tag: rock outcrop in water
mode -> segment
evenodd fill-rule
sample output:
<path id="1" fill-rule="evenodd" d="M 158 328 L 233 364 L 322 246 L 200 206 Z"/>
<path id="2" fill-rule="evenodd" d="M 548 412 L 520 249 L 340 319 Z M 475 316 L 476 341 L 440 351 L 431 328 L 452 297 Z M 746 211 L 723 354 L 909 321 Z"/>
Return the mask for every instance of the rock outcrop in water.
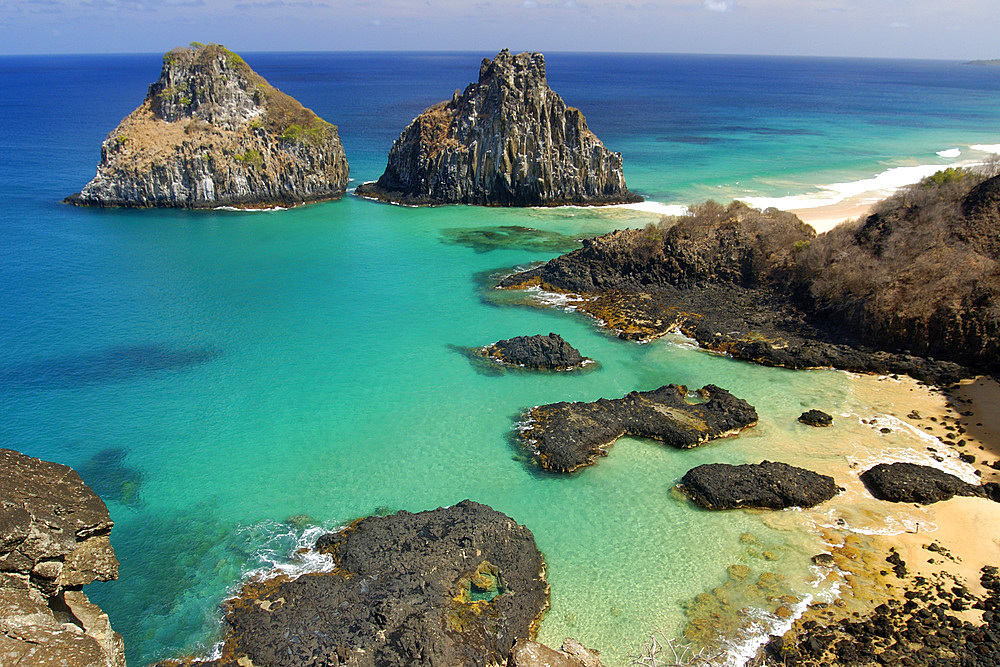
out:
<path id="1" fill-rule="evenodd" d="M 341 198 L 348 182 L 348 164 L 336 127 L 275 88 L 251 69 L 238 55 L 219 45 L 211 44 L 175 49 L 165 54 L 160 79 L 150 85 L 146 100 L 114 129 L 103 142 L 97 174 L 79 193 L 67 198 L 68 203 L 89 206 L 214 208 L 222 205 L 247 208 L 281 206 Z"/>
<path id="2" fill-rule="evenodd" d="M 65 667 L 125 667 L 122 636 L 113 631 L 107 616 L 80 589 L 95 580 L 116 580 L 119 566 L 108 538 L 113 524 L 105 505 L 71 468 L 0 448 L 0 665 L 59 665 Z"/>
<path id="3" fill-rule="evenodd" d="M 804 424 L 816 427 L 828 427 L 833 425 L 833 417 L 829 414 L 819 410 L 811 409 L 804 412 L 799 416 L 798 421 Z"/>
<path id="4" fill-rule="evenodd" d="M 726 207 L 711 201 L 695 208 L 690 216 L 669 217 L 643 230 L 623 230 L 585 241 L 583 248 L 502 280 L 498 287 L 518 289 L 533 287 L 580 296 L 571 302 L 627 339 L 646 340 L 678 330 L 704 347 L 762 364 L 795 368 L 833 367 L 864 372 L 901 373 L 939 384 L 950 384 L 964 377 L 1000 369 L 1000 246 L 995 231 L 1000 222 L 1000 178 L 953 170 L 928 179 L 885 200 L 866 218 L 818 236 L 792 214 L 772 210 L 758 211 L 738 201 Z"/>
<path id="5" fill-rule="evenodd" d="M 227 631 L 221 658 L 197 665 L 220 667 L 252 664 L 258 667 L 323 664 L 391 667 L 417 664 L 443 667 L 503 665 L 518 638 L 532 638 L 549 600 L 543 560 L 530 531 L 492 508 L 466 500 L 452 507 L 413 514 L 406 512 L 358 520 L 340 532 L 321 536 L 315 548 L 333 558 L 337 568 L 331 573 L 306 574 L 293 579 L 285 575 L 245 584 L 238 595 L 225 603 Z"/>
<path id="6" fill-rule="evenodd" d="M 597 457 L 607 455 L 607 448 L 622 436 L 651 438 L 679 448 L 695 447 L 712 439 L 736 434 L 757 422 L 757 413 L 749 403 L 714 385 L 707 385 L 693 393 L 683 386 L 671 384 L 652 391 L 630 393 L 621 399 L 600 399 L 591 403 L 563 402 L 535 407 L 528 412 L 524 425 L 519 430 L 519 437 L 532 451 L 537 461 L 543 468 L 557 472 L 569 472 L 594 463 Z"/>
<path id="7" fill-rule="evenodd" d="M 895 462 L 890 464 L 883 463 L 875 466 L 861 474 L 860 479 L 871 494 L 878 499 L 894 502 L 929 504 L 949 499 L 956 495 L 978 497 L 989 497 L 1000 502 L 1000 488 L 996 482 L 983 485 L 970 484 L 955 476 L 932 467 L 903 462 Z"/>
<path id="8" fill-rule="evenodd" d="M 465 204 L 505 206 L 547 206 L 569 204 L 609 204 L 641 201 L 641 197 L 628 192 L 623 175 L 621 155 L 608 150 L 589 129 L 581 111 L 568 106 L 547 86 L 544 56 L 538 53 L 512 54 L 505 49 L 492 60 L 483 59 L 478 82 L 470 84 L 465 91 L 424 111 L 403 131 L 390 150 L 386 170 L 378 181 L 357 187 L 357 195 L 408 205 Z"/>
<path id="9" fill-rule="evenodd" d="M 501 364 L 507 364 L 537 370 L 571 370 L 579 368 L 591 360 L 582 356 L 579 351 L 557 334 L 549 333 L 548 335 L 520 336 L 496 342 L 480 349 L 482 355 Z"/>
<path id="10" fill-rule="evenodd" d="M 745 508 L 768 509 L 783 509 L 791 507 L 812 507 L 835 496 L 839 490 L 832 477 L 783 463 L 764 461 L 758 464 L 733 465 L 720 463 L 697 466 L 686 473 L 680 483 L 681 490 L 699 505 L 707 509 L 718 510 Z"/>

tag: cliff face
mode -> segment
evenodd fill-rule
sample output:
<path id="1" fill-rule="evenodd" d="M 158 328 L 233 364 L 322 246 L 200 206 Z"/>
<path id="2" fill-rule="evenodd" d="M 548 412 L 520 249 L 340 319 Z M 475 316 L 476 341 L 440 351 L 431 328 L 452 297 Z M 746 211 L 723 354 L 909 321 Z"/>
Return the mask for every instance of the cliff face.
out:
<path id="1" fill-rule="evenodd" d="M 377 182 L 361 185 L 356 192 L 362 196 L 411 205 L 462 204 L 517 206 L 626 203 L 642 200 L 627 190 L 623 174 L 621 155 L 607 150 L 599 139 L 589 130 L 582 112 L 565 104 L 547 85 L 544 58 L 540 53 L 522 53 L 515 56 L 505 49 L 493 59 L 482 60 L 478 83 L 471 83 L 465 91 L 424 111 L 403 132 L 390 151 L 386 170 Z"/>
<path id="2" fill-rule="evenodd" d="M 122 637 L 112 630 L 107 615 L 87 599 L 81 587 L 95 580 L 107 581 L 118 578 L 118 564 L 108 538 L 113 525 L 103 501 L 70 468 L 23 455 L 10 449 L 0 449 L 0 665 L 61 665 L 65 667 L 125 667 Z"/>
<path id="3" fill-rule="evenodd" d="M 272 87 L 236 54 L 215 44 L 172 50 L 165 55 L 159 80 L 150 85 L 145 101 L 119 124 L 104 140 L 96 177 L 79 192 L 65 200 L 76 205 L 144 207 L 160 206 L 189 208 L 287 206 L 342 197 L 348 181 L 348 163 L 336 128 L 293 99 Z"/>

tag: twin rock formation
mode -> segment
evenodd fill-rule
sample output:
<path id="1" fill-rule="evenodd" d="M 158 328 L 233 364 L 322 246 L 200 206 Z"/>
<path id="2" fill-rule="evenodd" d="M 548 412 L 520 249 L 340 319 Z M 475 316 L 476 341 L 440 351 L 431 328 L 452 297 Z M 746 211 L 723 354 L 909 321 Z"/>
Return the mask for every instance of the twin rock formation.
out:
<path id="1" fill-rule="evenodd" d="M 144 103 L 124 119 L 104 140 L 96 177 L 66 202 L 86 206 L 213 208 L 223 206 L 246 208 L 284 206 L 341 198 L 347 189 L 349 168 L 337 128 L 268 83 L 233 52 L 220 45 L 196 45 L 167 52 L 159 80 L 151 85 Z M 411 205 L 454 204 L 521 206 L 628 203 L 642 200 L 626 189 L 620 154 L 608 151 L 588 127 L 581 111 L 568 106 L 546 83 L 544 57 L 539 53 L 512 55 L 505 49 L 492 60 L 483 59 L 478 83 L 420 114 L 393 144 L 383 177 L 356 189 L 364 197 Z"/>

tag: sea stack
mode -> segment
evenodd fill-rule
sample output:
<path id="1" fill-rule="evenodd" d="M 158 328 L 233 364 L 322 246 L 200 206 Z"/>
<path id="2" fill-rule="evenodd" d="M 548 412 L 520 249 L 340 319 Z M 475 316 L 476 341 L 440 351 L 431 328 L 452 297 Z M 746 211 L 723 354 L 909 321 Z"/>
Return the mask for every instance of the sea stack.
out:
<path id="1" fill-rule="evenodd" d="M 188 48 L 176 48 L 165 54 L 159 80 L 150 85 L 145 101 L 119 124 L 103 142 L 96 176 L 80 192 L 65 199 L 69 203 L 86 206 L 212 208 L 222 206 L 245 208 L 288 206 L 343 197 L 348 180 L 348 164 L 336 127 L 275 88 L 253 70 L 238 55 L 218 44 L 194 44 Z"/>
<path id="2" fill-rule="evenodd" d="M 469 204 L 499 206 L 539 206 L 635 203 L 643 199 L 628 191 L 623 174 L 621 154 L 607 150 L 601 141 L 589 130 L 582 112 L 569 106 L 547 85 L 544 56 L 539 53 L 511 54 L 506 48 L 493 59 L 483 59 L 477 83 L 470 84 L 463 92 L 422 112 L 402 133 L 391 148 L 385 173 L 375 182 L 357 187 L 357 194 L 374 199 L 408 205 Z"/>

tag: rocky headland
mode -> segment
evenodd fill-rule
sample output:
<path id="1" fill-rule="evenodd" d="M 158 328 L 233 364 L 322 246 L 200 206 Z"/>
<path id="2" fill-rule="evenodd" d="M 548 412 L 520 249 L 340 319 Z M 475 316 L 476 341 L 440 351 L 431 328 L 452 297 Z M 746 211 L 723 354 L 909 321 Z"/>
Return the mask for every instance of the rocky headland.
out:
<path id="1" fill-rule="evenodd" d="M 68 203 L 87 206 L 212 208 L 226 206 L 243 208 L 282 207 L 343 197 L 348 181 L 348 164 L 336 127 L 272 86 L 236 54 L 222 46 L 193 44 L 190 48 L 177 48 L 165 54 L 159 80 L 150 85 L 145 101 L 116 127 L 103 142 L 96 176 L 80 192 L 65 199 Z"/>
<path id="2" fill-rule="evenodd" d="M 533 286 L 577 296 L 576 305 L 627 339 L 646 340 L 677 330 L 697 340 L 702 347 L 763 364 L 796 368 L 832 367 L 863 372 L 902 373 L 940 385 L 979 373 L 1000 369 L 1000 315 L 997 306 L 1000 289 L 1000 248 L 994 231 L 1000 222 L 1000 177 L 952 169 L 929 178 L 881 202 L 870 216 L 819 235 L 793 215 L 773 210 L 759 211 L 739 202 L 724 206 L 711 202 L 694 208 L 691 215 L 667 218 L 642 230 L 623 230 L 585 241 L 584 247 L 538 267 L 503 278 L 498 287 L 518 289 Z"/>
<path id="3" fill-rule="evenodd" d="M 643 200 L 627 190 L 623 174 L 621 154 L 609 151 L 589 128 L 581 111 L 568 105 L 547 85 L 544 56 L 538 52 L 513 55 L 505 49 L 492 59 L 485 58 L 481 63 L 478 82 L 469 84 L 464 91 L 423 111 L 402 133 L 391 148 L 385 172 L 376 182 L 363 184 L 355 191 L 360 196 L 407 205 L 465 204 L 499 206 L 540 206 L 630 203 Z"/>
<path id="4" fill-rule="evenodd" d="M 749 403 L 714 385 L 707 385 L 696 391 L 689 391 L 685 386 L 670 384 L 651 391 L 630 393 L 619 399 L 599 399 L 593 402 L 562 402 L 531 408 L 518 430 L 519 440 L 531 450 L 540 467 L 555 472 L 570 472 L 594 463 L 598 457 L 607 455 L 607 448 L 622 436 L 651 438 L 679 448 L 695 447 L 712 439 L 734 435 L 757 423 L 757 413 Z"/>
<path id="5" fill-rule="evenodd" d="M 793 507 L 812 507 L 833 498 L 840 490 L 832 477 L 780 462 L 764 461 L 758 464 L 733 465 L 718 463 L 701 465 L 689 470 L 683 477 L 678 487 L 696 503 L 705 509 L 718 510 L 745 508 L 778 510 Z"/>
<path id="6" fill-rule="evenodd" d="M 407 512 L 361 519 L 339 532 L 321 536 L 314 548 L 332 558 L 337 567 L 331 572 L 307 574 L 294 578 L 284 575 L 248 582 L 224 607 L 227 632 L 220 658 L 203 662 L 191 660 L 185 663 L 210 666 L 345 665 L 395 665 L 482 666 L 504 664 L 518 639 L 532 639 L 549 602 L 544 562 L 530 530 L 492 508 L 467 500 L 454 506 L 414 514 Z"/>
<path id="7" fill-rule="evenodd" d="M 81 587 L 96 580 L 107 581 L 118 577 L 118 563 L 108 538 L 113 525 L 104 503 L 71 468 L 0 448 L 0 665 L 59 665 L 65 667 L 125 667 L 123 637 L 112 630 L 108 617 L 83 592 Z"/>
<path id="8" fill-rule="evenodd" d="M 501 340 L 479 349 L 480 354 L 497 363 L 535 370 L 546 370 L 565 371 L 578 369 L 593 361 L 583 355 L 558 334 L 550 333 L 547 335 L 519 336 L 509 339 Z"/>

